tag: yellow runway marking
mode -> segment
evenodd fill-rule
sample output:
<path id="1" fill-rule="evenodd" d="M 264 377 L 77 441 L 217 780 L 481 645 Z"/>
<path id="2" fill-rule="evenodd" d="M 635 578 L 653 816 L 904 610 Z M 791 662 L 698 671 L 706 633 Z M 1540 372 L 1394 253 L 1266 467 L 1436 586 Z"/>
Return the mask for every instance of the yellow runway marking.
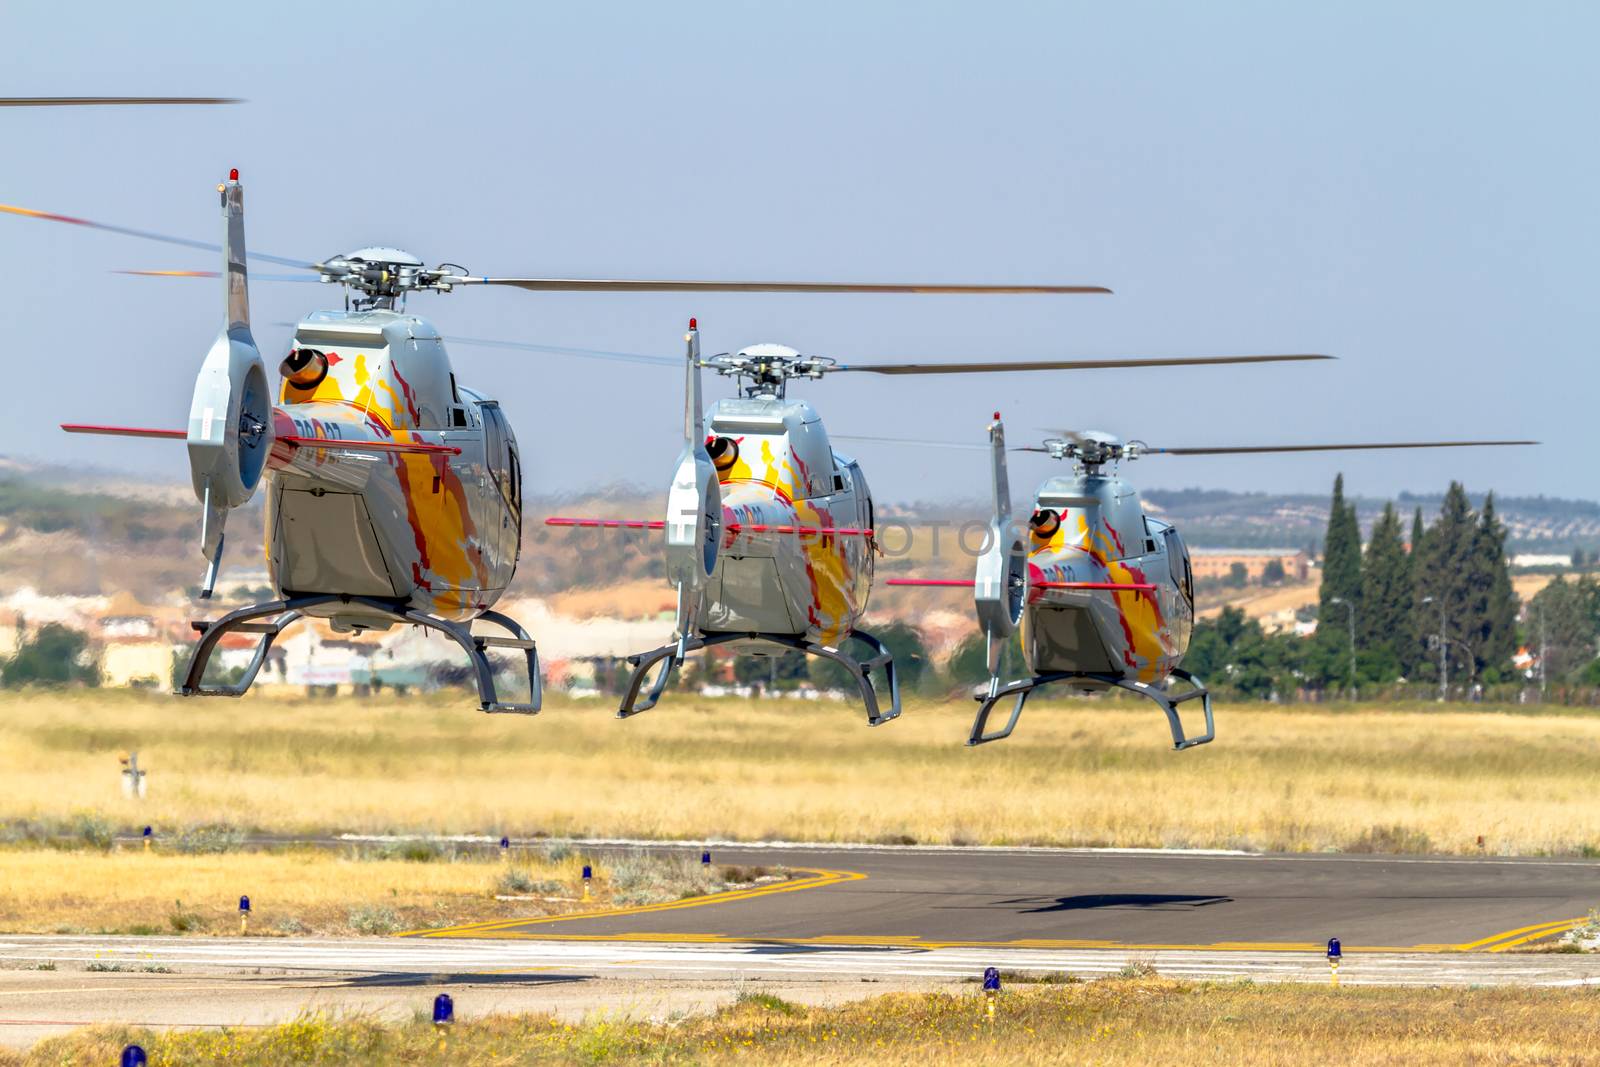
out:
<path id="1" fill-rule="evenodd" d="M 559 915 L 526 918 L 494 920 L 439 929 L 412 930 L 399 935 L 403 937 L 516 936 L 497 933 L 508 928 L 590 919 L 608 918 L 700 907 L 824 887 L 841 883 L 866 879 L 867 875 L 859 872 L 809 868 L 795 868 L 809 876 L 747 889 L 734 890 L 657 904 L 598 909 Z"/>

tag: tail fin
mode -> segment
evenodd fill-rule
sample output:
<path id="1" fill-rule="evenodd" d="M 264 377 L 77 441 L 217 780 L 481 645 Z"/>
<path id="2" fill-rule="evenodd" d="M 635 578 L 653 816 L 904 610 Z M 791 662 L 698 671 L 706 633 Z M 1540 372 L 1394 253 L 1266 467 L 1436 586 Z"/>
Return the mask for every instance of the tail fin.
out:
<path id="1" fill-rule="evenodd" d="M 986 637 L 989 671 L 996 680 L 1004 643 L 1014 632 L 1019 621 L 1026 592 L 1026 551 L 1019 529 L 1012 516 L 1003 424 L 997 411 L 989 428 L 992 463 L 993 516 L 990 523 L 986 549 L 975 562 L 974 601 L 979 623 Z"/>
<path id="2" fill-rule="evenodd" d="M 680 643 L 697 632 L 704 588 L 716 564 L 722 533 L 722 510 L 717 472 L 707 450 L 701 383 L 699 338 L 696 321 L 691 319 L 686 337 L 685 441 L 669 491 L 665 524 L 668 575 L 678 588 L 678 626 Z"/>
<path id="3" fill-rule="evenodd" d="M 215 581 L 223 544 L 223 529 L 228 511 L 247 503 L 261 479 L 273 441 L 270 391 L 265 366 L 251 335 L 243 215 L 243 194 L 236 169 L 218 189 L 225 226 L 222 269 L 224 289 L 224 324 L 201 366 L 192 397 L 187 438 L 193 488 L 204 509 L 201 536 L 202 553 L 210 562 L 202 596 L 209 597 Z"/>

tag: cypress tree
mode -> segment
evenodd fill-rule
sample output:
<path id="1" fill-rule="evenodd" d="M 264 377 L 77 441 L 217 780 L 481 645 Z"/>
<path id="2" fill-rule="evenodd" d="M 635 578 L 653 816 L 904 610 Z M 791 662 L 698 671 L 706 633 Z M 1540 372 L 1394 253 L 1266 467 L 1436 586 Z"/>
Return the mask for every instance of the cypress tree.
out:
<path id="1" fill-rule="evenodd" d="M 1325 541 L 1319 599 L 1317 638 L 1322 653 L 1318 667 L 1325 680 L 1343 680 L 1349 676 L 1349 612 L 1353 610 L 1360 625 L 1362 592 L 1360 531 L 1354 506 L 1345 502 L 1342 472 L 1334 483 L 1327 534 Z"/>
<path id="2" fill-rule="evenodd" d="M 1414 584 L 1420 629 L 1425 641 L 1439 632 L 1442 611 L 1452 677 L 1464 683 L 1467 660 L 1463 658 L 1460 646 L 1448 642 L 1465 642 L 1471 647 L 1470 629 L 1477 623 L 1479 609 L 1473 604 L 1479 550 L 1477 522 L 1461 483 L 1452 482 L 1444 498 L 1438 520 L 1427 530 Z M 1432 664 L 1439 662 L 1436 648 L 1425 656 Z M 1433 602 L 1424 606 L 1420 601 L 1432 596 Z"/>
<path id="3" fill-rule="evenodd" d="M 1519 603 L 1512 585 L 1505 547 L 1506 532 L 1495 511 L 1493 493 L 1489 492 L 1485 500 L 1478 529 L 1479 566 L 1482 573 L 1478 581 L 1485 586 L 1480 632 L 1479 657 L 1482 670 L 1498 672 L 1509 669 L 1510 661 L 1516 650 L 1516 622 Z"/>
<path id="4" fill-rule="evenodd" d="M 1429 615 L 1421 610 L 1420 600 L 1422 595 L 1417 589 L 1428 566 L 1426 531 L 1421 507 L 1417 506 L 1414 511 L 1411 528 L 1410 550 L 1407 559 L 1408 580 L 1413 596 L 1408 642 L 1402 646 L 1401 667 L 1408 676 L 1414 675 L 1422 664 L 1428 661 L 1427 636 Z"/>
<path id="5" fill-rule="evenodd" d="M 1363 671 L 1388 682 L 1398 676 L 1412 653 L 1411 646 L 1414 642 L 1413 599 L 1409 561 L 1403 546 L 1401 521 L 1391 502 L 1375 524 L 1362 563 L 1361 613 L 1358 618 L 1357 639 L 1369 667 Z"/>

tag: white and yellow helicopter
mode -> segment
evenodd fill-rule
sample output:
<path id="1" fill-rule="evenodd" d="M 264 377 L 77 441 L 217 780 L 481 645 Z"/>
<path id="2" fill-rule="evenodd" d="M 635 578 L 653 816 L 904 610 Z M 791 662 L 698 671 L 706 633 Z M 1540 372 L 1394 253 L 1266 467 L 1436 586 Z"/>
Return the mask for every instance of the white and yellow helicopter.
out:
<path id="1" fill-rule="evenodd" d="M 1202 682 L 1180 666 L 1190 640 L 1194 619 L 1194 587 L 1188 551 L 1175 526 L 1145 513 L 1138 491 L 1118 476 L 1117 463 L 1154 455 L 1220 455 L 1535 445 L 1529 440 L 1491 440 L 1162 448 L 1099 431 L 1062 431 L 1038 445 L 1012 449 L 1074 462 L 1073 473 L 1042 482 L 1026 522 L 1015 519 L 1011 508 L 1004 428 L 998 411 L 988 429 L 989 445 L 955 445 L 988 449 L 991 454 L 993 510 L 973 581 L 891 577 L 886 584 L 902 586 L 972 586 L 979 627 L 985 633 L 990 680 L 975 696 L 980 703 L 967 743 L 974 746 L 1010 736 L 1032 691 L 1057 682 L 1073 692 L 1096 693 L 1118 688 L 1149 698 L 1165 712 L 1176 751 L 1206 743 L 1215 738 L 1212 698 Z M 1018 639 L 1029 677 L 1005 682 L 1001 673 L 1003 646 Z M 1199 698 L 1206 724 L 1203 734 L 1187 735 L 1178 712 L 1179 705 Z M 1015 697 L 1006 726 L 990 732 L 988 720 L 998 702 Z M 906 444 L 950 446 L 949 442 L 923 441 Z"/>
<path id="2" fill-rule="evenodd" d="M 210 597 L 223 554 L 226 514 L 248 502 L 264 479 L 268 481 L 265 548 L 276 599 L 193 624 L 200 634 L 179 690 L 183 695 L 240 695 L 250 687 L 278 634 L 303 616 L 324 618 L 338 631 L 383 630 L 397 623 L 425 626 L 454 639 L 473 663 L 481 706 L 485 711 L 535 712 L 541 703 L 535 642 L 515 621 L 492 609 L 514 575 L 522 540 L 522 462 L 511 426 L 496 401 L 457 382 L 440 333 L 427 321 L 403 311 L 407 294 L 477 285 L 508 286 L 532 291 L 870 293 L 1107 293 L 1087 286 L 998 286 L 481 277 L 451 263 L 431 268 L 398 248 L 367 248 L 318 263 L 245 251 L 242 190 L 236 169 L 218 188 L 226 240 L 220 245 L 4 204 L 0 213 L 77 225 L 222 254 L 221 271 L 130 271 L 126 273 L 223 279 L 224 323 L 197 376 L 186 430 L 67 424 L 66 431 L 186 441 L 194 490 L 204 509 L 200 547 L 209 564 L 201 597 Z M 330 282 L 346 288 L 346 310 L 311 313 L 298 323 L 275 390 L 250 330 L 247 258 L 292 269 L 260 280 Z M 207 685 L 205 669 L 221 638 L 232 631 L 261 635 L 254 659 L 236 685 Z M 503 646 L 523 652 L 530 680 L 527 700 L 511 702 L 499 698 L 486 649 Z M 474 619 L 499 628 L 507 637 L 473 633 Z M 547 347 L 504 342 L 479 343 L 539 350 Z"/>
<path id="3" fill-rule="evenodd" d="M 879 639 L 860 627 L 874 577 L 875 517 L 871 494 L 859 463 L 835 449 L 818 413 L 806 400 L 787 396 L 788 382 L 847 372 L 898 376 L 1293 362 L 1332 359 L 1318 354 L 1224 356 L 1185 358 L 846 364 L 776 344 L 760 344 L 702 359 L 697 321 L 690 320 L 686 340 L 685 439 L 667 495 L 665 519 L 639 520 L 551 517 L 548 526 L 664 530 L 668 576 L 678 593 L 676 634 L 671 643 L 628 658 L 633 670 L 617 714 L 624 718 L 655 706 L 686 654 L 720 645 L 762 656 L 794 650 L 840 663 L 856 681 L 870 726 L 900 715 L 900 692 L 892 656 Z M 705 412 L 700 379 L 702 367 L 738 380 L 742 395 L 718 400 Z M 870 655 L 858 660 L 843 647 L 850 637 L 866 646 Z M 643 689 L 658 664 L 659 668 L 647 692 Z"/>

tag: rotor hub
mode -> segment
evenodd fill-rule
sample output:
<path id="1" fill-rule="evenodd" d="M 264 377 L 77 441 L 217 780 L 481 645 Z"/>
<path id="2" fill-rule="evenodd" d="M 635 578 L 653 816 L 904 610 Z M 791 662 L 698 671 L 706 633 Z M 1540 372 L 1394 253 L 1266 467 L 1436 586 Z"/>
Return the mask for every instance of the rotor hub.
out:
<path id="1" fill-rule="evenodd" d="M 746 394 L 750 396 L 769 395 L 781 398 L 785 395 L 787 381 L 798 378 L 817 379 L 836 367 L 836 360 L 826 357 L 804 355 L 792 347 L 771 343 L 761 343 L 744 348 L 735 353 L 721 353 L 706 360 L 703 365 L 722 375 L 739 379 Z"/>
<path id="2" fill-rule="evenodd" d="M 371 246 L 336 256 L 316 265 L 323 282 L 341 284 L 359 294 L 353 302 L 357 310 L 382 309 L 398 309 L 407 293 L 419 290 L 450 291 L 457 280 L 468 272 L 456 264 L 443 264 L 429 269 L 420 258 L 402 249 L 384 246 Z"/>

